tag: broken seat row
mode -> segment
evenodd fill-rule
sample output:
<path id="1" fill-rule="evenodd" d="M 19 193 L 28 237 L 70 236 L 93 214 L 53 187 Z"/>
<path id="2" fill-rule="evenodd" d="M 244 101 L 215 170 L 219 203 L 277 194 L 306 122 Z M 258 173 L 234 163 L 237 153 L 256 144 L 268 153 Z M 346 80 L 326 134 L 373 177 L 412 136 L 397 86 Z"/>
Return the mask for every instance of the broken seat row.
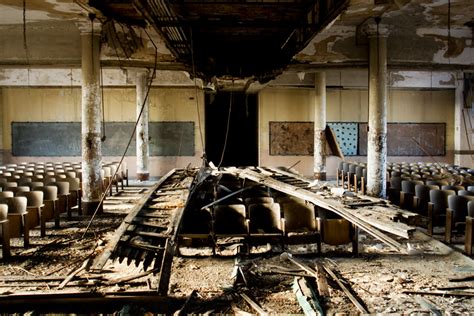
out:
<path id="1" fill-rule="evenodd" d="M 182 230 L 180 234 L 181 244 L 186 244 L 186 240 L 198 239 L 214 247 L 235 237 L 250 250 L 249 246 L 267 244 L 278 244 L 284 248 L 288 245 L 295 244 L 317 244 L 317 252 L 321 252 L 321 243 L 337 245 L 353 242 L 353 251 L 357 251 L 355 230 L 349 222 L 339 218 L 334 214 L 321 209 L 301 199 L 271 190 L 263 186 L 258 186 L 254 183 L 246 183 L 253 188 L 244 191 L 240 196 L 228 199 L 210 207 L 189 210 L 184 214 Z M 229 191 L 222 191 L 218 190 L 215 201 L 226 195 Z M 234 187 L 234 192 L 239 188 Z"/>

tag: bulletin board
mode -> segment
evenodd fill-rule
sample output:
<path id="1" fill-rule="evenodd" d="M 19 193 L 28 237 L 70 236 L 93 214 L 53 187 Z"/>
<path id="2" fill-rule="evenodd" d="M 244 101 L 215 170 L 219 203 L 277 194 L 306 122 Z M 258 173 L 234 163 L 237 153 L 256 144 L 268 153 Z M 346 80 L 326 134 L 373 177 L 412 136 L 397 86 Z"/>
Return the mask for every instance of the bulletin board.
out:
<path id="1" fill-rule="evenodd" d="M 445 156 L 446 152 L 446 123 L 387 123 L 387 156 Z M 359 123 L 359 155 L 367 155 L 367 123 Z"/>

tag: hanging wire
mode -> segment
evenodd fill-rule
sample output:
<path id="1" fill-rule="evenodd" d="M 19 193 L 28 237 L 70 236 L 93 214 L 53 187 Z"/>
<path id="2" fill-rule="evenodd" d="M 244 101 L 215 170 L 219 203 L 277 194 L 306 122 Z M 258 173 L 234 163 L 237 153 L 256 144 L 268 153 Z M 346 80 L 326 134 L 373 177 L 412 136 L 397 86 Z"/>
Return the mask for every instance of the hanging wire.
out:
<path id="1" fill-rule="evenodd" d="M 226 149 L 227 145 L 229 132 L 230 128 L 231 112 L 232 110 L 233 96 L 234 80 L 232 80 L 232 89 L 230 92 L 230 97 L 228 114 L 226 130 L 225 138 L 220 160 L 218 165 L 218 169 L 220 167 L 224 159 Z"/>
<path id="2" fill-rule="evenodd" d="M 206 151 L 205 151 L 203 134 L 202 129 L 201 122 L 201 118 L 199 106 L 198 90 L 196 74 L 195 66 L 194 53 L 193 32 L 191 27 L 190 30 L 190 37 L 191 51 L 192 71 L 193 71 L 194 87 L 195 93 L 196 107 L 198 119 L 198 123 L 200 136 L 201 144 L 203 153 L 203 157 L 202 157 L 205 161 L 206 162 L 207 160 Z"/>
<path id="3" fill-rule="evenodd" d="M 114 179 L 121 167 L 126 154 L 135 135 L 138 124 L 142 115 L 150 93 L 153 80 L 155 78 L 157 67 L 158 49 L 156 45 L 146 30 L 145 29 L 145 34 L 147 35 L 154 47 L 155 51 L 154 62 L 154 66 L 152 74 L 151 79 L 148 84 L 146 93 L 138 116 L 126 147 L 117 167 L 114 174 L 112 175 L 112 179 Z M 86 234 L 89 230 L 103 202 L 113 183 L 113 181 L 110 181 L 106 189 L 102 194 L 100 201 L 89 222 L 81 238 L 82 240 Z"/>

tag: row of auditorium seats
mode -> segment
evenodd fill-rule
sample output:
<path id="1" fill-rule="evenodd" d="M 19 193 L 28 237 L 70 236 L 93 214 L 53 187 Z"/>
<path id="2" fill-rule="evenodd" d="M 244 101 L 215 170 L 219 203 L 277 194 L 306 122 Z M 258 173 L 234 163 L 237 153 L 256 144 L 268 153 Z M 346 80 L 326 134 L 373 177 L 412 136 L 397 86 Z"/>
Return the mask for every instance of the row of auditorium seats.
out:
<path id="1" fill-rule="evenodd" d="M 427 233 L 433 235 L 434 227 L 444 227 L 446 243 L 451 243 L 453 234 L 465 234 L 465 253 L 472 255 L 472 244 L 473 234 L 472 219 L 474 215 L 474 169 L 454 165 L 417 163 L 403 164 L 393 163 L 387 167 L 387 192 L 388 198 L 392 203 L 410 211 L 417 213 L 427 218 Z M 349 170 L 354 170 L 354 165 L 365 168 L 362 164 L 344 162 L 339 166 L 338 179 L 345 181 L 353 176 Z M 345 184 L 345 188 L 351 189 L 351 185 Z"/>
<path id="2" fill-rule="evenodd" d="M 52 220 L 57 229 L 60 225 L 60 213 L 66 213 L 69 221 L 72 217 L 72 210 L 77 209 L 78 215 L 82 215 L 81 210 L 81 188 L 82 176 L 81 163 L 44 163 L 32 163 L 9 164 L 0 167 L 0 238 L 2 242 L 3 259 L 11 256 L 10 245 L 10 238 L 16 238 L 23 237 L 25 247 L 29 246 L 30 235 L 29 230 L 39 225 L 41 238 L 46 236 L 46 222 Z M 123 189 L 124 181 L 128 182 L 128 174 L 125 164 L 117 174 L 118 162 L 104 163 L 101 171 L 104 191 L 110 184 L 116 185 L 117 190 L 120 183 Z M 112 185 L 110 185 L 110 194 L 112 194 Z"/>
<path id="3" fill-rule="evenodd" d="M 248 188 L 237 197 L 226 199 L 211 207 L 186 213 L 183 222 L 183 227 L 180 238 L 207 238 L 215 245 L 219 244 L 219 240 L 234 237 L 239 237 L 247 247 L 255 245 L 269 244 L 278 244 L 284 246 L 298 244 L 316 244 L 319 253 L 321 249 L 321 242 L 333 245 L 348 243 L 353 241 L 351 228 L 348 222 L 342 219 L 328 218 L 321 218 L 318 211 L 314 205 L 303 200 L 270 190 L 251 182 L 243 184 Z M 215 201 L 241 188 L 240 184 L 229 181 L 221 181 L 216 193 Z"/>

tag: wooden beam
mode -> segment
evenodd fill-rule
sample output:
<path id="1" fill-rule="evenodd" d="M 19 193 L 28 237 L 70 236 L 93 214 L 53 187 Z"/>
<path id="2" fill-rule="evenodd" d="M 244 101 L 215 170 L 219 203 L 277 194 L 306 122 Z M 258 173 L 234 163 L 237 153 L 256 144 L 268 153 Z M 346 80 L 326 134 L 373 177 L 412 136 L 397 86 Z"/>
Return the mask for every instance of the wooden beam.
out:
<path id="1" fill-rule="evenodd" d="M 240 295 L 255 311 L 261 316 L 267 316 L 268 314 L 258 303 L 251 299 L 248 295 L 244 293 L 240 293 Z"/>
<path id="2" fill-rule="evenodd" d="M 122 223 L 117 229 L 114 234 L 112 238 L 104 249 L 100 256 L 95 259 L 91 267 L 91 270 L 102 270 L 107 261 L 115 249 L 122 236 L 128 228 L 134 217 L 139 213 L 143 206 L 157 189 L 168 178 L 175 173 L 176 169 L 172 169 L 155 184 L 150 190 L 150 191 L 141 198 L 127 216 Z"/>
<path id="3" fill-rule="evenodd" d="M 236 169 L 235 173 L 241 178 L 251 180 L 274 189 L 288 194 L 308 201 L 318 206 L 331 211 L 339 215 L 382 242 L 389 246 L 396 251 L 404 253 L 406 252 L 406 248 L 397 241 L 383 233 L 374 227 L 370 221 L 370 217 L 364 220 L 354 215 L 358 210 L 348 209 L 344 208 L 342 204 L 336 200 L 326 199 L 313 192 L 300 188 L 296 187 L 260 174 L 248 169 L 240 171 Z M 386 227 L 385 229 L 390 230 L 391 234 L 397 231 Z"/>
<path id="4" fill-rule="evenodd" d="M 347 296 L 358 310 L 363 314 L 369 314 L 369 312 L 359 301 L 351 292 L 345 285 L 327 265 L 322 264 L 323 269 L 328 273 L 339 286 L 341 289 Z"/>
<path id="5" fill-rule="evenodd" d="M 185 301 L 185 297 L 160 296 L 154 291 L 128 291 L 124 292 L 107 292 L 103 293 L 97 292 L 40 293 L 30 294 L 18 294 L 0 295 L 0 304 L 3 313 L 29 311 L 33 310 L 44 313 L 79 312 L 95 313 L 102 312 L 108 312 L 113 313 L 127 304 L 149 304 L 155 308 L 161 313 L 171 314 L 180 308 Z"/>

